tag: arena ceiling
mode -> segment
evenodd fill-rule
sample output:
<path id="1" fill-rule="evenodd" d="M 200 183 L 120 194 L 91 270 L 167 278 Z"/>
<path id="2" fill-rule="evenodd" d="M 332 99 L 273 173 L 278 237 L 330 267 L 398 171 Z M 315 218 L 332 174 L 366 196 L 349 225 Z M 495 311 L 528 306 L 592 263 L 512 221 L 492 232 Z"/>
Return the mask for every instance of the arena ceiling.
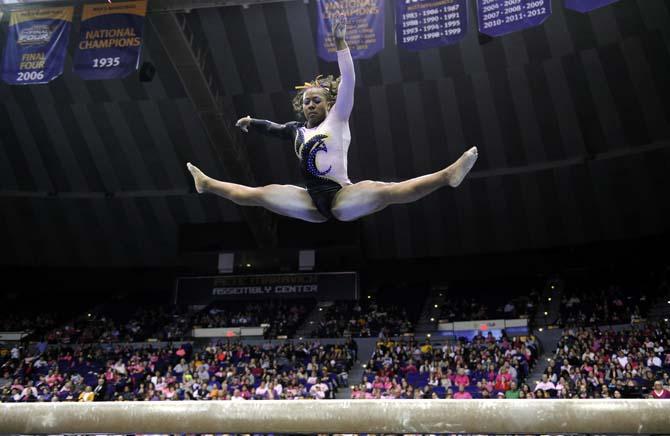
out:
<path id="1" fill-rule="evenodd" d="M 443 168 L 471 145 L 478 145 L 481 155 L 470 177 L 457 189 L 444 189 L 415 204 L 393 207 L 355 223 L 357 243 L 368 258 L 413 258 L 536 248 L 656 234 L 668 231 L 670 219 L 670 104 L 670 5 L 664 0 L 624 0 L 587 15 L 564 11 L 562 1 L 554 0 L 554 15 L 542 26 L 493 40 L 477 37 L 476 20 L 470 19 L 470 33 L 460 44 L 417 52 L 399 51 L 394 42 L 392 3 L 387 6 L 384 50 L 371 59 L 355 61 L 357 78 L 349 166 L 351 180 L 401 180 Z M 229 235 L 245 227 L 263 247 L 275 245 L 315 226 L 287 221 L 256 211 L 246 211 L 224 200 L 195 194 L 185 163 L 189 160 L 217 179 L 258 184 L 301 182 L 290 146 L 254 134 L 242 135 L 230 129 L 236 117 L 247 115 L 279 121 L 293 120 L 290 102 L 295 86 L 320 74 L 336 73 L 336 66 L 316 58 L 316 3 L 312 0 L 194 9 L 174 15 L 208 71 L 207 79 L 221 92 L 219 121 L 229 143 L 213 137 L 202 109 L 189 92 L 189 79 L 175 62 L 174 41 L 165 31 L 165 13 L 152 12 L 145 29 L 143 60 L 154 63 L 157 73 L 151 82 L 140 82 L 136 76 L 116 81 L 82 81 L 70 71 L 78 20 L 74 22 L 65 75 L 48 85 L 23 87 L 0 84 L 0 262 L 4 265 L 101 265 L 166 266 L 179 264 L 180 236 L 185 228 L 230 229 Z M 0 48 L 5 46 L 8 16 L 0 24 Z M 351 226 L 323 224 L 324 231 L 350 230 Z"/>

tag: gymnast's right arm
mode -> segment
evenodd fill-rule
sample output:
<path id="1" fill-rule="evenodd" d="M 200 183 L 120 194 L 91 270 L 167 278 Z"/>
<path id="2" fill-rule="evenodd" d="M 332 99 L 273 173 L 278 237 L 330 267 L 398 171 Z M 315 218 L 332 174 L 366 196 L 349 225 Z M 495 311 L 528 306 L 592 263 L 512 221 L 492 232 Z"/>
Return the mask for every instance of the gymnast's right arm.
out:
<path id="1" fill-rule="evenodd" d="M 278 137 L 282 139 L 293 139 L 293 129 L 287 124 L 278 124 L 271 121 L 259 119 L 254 119 L 247 115 L 246 117 L 239 119 L 236 124 L 243 132 L 248 132 L 249 127 L 258 132 L 269 136 Z"/>

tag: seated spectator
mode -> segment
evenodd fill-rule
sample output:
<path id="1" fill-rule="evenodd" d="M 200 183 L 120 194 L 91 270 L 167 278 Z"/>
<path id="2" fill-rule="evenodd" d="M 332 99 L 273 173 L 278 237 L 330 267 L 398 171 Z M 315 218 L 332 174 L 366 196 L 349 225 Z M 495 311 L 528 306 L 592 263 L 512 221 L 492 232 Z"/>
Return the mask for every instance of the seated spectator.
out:
<path id="1" fill-rule="evenodd" d="M 516 382 L 512 381 L 510 384 L 510 388 L 506 391 L 503 393 L 505 398 L 510 399 L 518 399 L 520 395 L 520 391 L 517 386 Z"/>
<path id="2" fill-rule="evenodd" d="M 454 379 L 454 384 L 457 386 L 467 386 L 470 384 L 470 380 L 468 376 L 465 373 L 465 372 L 464 368 L 459 368 L 456 376 Z"/>
<path id="3" fill-rule="evenodd" d="M 453 395 L 454 399 L 472 399 L 472 395 L 469 392 L 465 391 L 465 385 L 459 385 L 458 387 L 458 391 Z"/>
<path id="4" fill-rule="evenodd" d="M 509 389 L 512 378 L 507 369 L 503 366 L 498 373 L 496 377 L 495 384 L 495 390 L 505 391 Z"/>
<path id="5" fill-rule="evenodd" d="M 82 402 L 87 402 L 94 401 L 95 397 L 95 394 L 92 390 L 91 386 L 86 386 L 83 392 L 81 392 L 79 396 L 78 401 Z"/>
<path id="6" fill-rule="evenodd" d="M 555 385 L 551 382 L 547 376 L 547 374 L 542 374 L 542 381 L 536 383 L 534 391 L 543 390 L 541 391 L 556 390 L 556 385 Z"/>
<path id="7" fill-rule="evenodd" d="M 657 380 L 654 384 L 653 390 L 651 392 L 649 397 L 651 398 L 658 399 L 670 399 L 670 391 L 664 388 L 661 382 Z"/>

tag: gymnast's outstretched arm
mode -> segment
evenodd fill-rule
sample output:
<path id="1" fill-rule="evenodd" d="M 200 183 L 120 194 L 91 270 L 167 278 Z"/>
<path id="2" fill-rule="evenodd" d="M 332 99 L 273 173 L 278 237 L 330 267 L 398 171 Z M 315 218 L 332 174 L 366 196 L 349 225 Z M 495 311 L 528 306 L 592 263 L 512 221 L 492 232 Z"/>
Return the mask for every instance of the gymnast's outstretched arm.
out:
<path id="1" fill-rule="evenodd" d="M 344 17 L 340 16 L 335 19 L 334 26 L 334 35 L 337 51 L 337 56 L 341 79 L 339 84 L 336 102 L 331 110 L 337 118 L 344 121 L 348 120 L 353 108 L 355 81 L 355 72 L 352 57 L 345 39 L 346 29 L 346 21 Z"/>
<path id="2" fill-rule="evenodd" d="M 241 118 L 236 122 L 236 126 L 240 128 L 243 132 L 248 132 L 249 127 L 260 133 L 270 136 L 277 137 L 283 139 L 293 140 L 295 133 L 295 123 L 280 124 L 267 120 L 251 118 L 249 115 L 245 117 Z"/>

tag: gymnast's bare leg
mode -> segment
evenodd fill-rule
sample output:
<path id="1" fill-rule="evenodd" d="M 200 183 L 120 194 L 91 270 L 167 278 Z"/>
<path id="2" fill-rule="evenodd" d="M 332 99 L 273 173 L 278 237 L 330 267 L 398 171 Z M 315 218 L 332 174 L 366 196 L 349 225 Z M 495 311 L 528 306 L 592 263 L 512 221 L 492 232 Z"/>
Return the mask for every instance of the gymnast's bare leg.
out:
<path id="1" fill-rule="evenodd" d="M 241 206 L 259 206 L 281 215 L 316 223 L 328 221 L 318 211 L 314 205 L 306 189 L 291 185 L 284 185 L 274 184 L 261 187 L 253 187 L 220 181 L 207 176 L 199 169 L 190 163 L 186 164 L 193 177 L 197 193 L 210 193 L 228 199 Z"/>
<path id="2" fill-rule="evenodd" d="M 351 185 L 345 186 L 338 192 L 333 201 L 332 213 L 335 218 L 341 221 L 353 221 L 367 215 L 380 211 L 390 205 L 410 203 L 420 199 L 440 188 L 445 186 L 458 187 L 475 163 L 479 153 L 475 146 L 467 151 L 453 164 L 437 172 L 400 182 L 392 183 L 373 181 L 362 181 Z"/>
<path id="3" fill-rule="evenodd" d="M 442 187 L 447 186 L 455 187 L 459 186 L 478 158 L 477 147 L 472 147 L 451 165 L 437 172 L 400 182 L 392 182 L 364 181 L 344 186 L 334 198 L 332 212 L 334 217 L 341 221 L 352 221 L 379 211 L 392 204 L 401 204 L 414 202 Z M 278 214 L 315 223 L 328 221 L 316 208 L 306 189 L 291 185 L 281 185 L 275 184 L 255 188 L 216 180 L 209 177 L 189 162 L 187 166 L 193 177 L 197 192 L 207 192 L 226 198 L 242 206 L 260 206 Z"/>

